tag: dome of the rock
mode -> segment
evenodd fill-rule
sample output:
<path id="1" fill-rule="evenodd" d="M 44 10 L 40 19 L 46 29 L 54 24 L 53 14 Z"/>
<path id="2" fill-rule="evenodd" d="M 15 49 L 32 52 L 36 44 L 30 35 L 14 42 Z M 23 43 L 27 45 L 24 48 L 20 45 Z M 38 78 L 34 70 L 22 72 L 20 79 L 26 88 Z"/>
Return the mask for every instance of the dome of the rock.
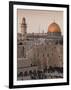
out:
<path id="1" fill-rule="evenodd" d="M 61 30 L 58 24 L 56 23 L 51 23 L 48 27 L 48 32 L 61 32 Z"/>

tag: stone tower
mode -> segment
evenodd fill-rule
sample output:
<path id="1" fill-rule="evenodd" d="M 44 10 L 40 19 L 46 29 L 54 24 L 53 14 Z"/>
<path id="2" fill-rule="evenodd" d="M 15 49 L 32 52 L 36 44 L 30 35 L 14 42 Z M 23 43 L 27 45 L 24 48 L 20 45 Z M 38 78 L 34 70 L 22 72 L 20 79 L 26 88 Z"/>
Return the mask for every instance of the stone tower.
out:
<path id="1" fill-rule="evenodd" d="M 27 30 L 26 32 L 27 28 L 25 17 L 23 17 L 21 27 L 21 32 L 23 35 L 27 33 Z"/>

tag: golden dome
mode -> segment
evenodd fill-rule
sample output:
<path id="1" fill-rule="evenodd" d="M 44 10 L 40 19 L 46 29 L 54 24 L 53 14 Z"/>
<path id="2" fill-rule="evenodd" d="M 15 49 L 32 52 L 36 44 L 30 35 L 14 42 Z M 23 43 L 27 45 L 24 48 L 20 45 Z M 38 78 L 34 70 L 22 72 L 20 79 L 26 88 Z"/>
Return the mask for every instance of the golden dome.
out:
<path id="1" fill-rule="evenodd" d="M 59 25 L 54 22 L 50 24 L 48 28 L 48 32 L 61 32 Z"/>

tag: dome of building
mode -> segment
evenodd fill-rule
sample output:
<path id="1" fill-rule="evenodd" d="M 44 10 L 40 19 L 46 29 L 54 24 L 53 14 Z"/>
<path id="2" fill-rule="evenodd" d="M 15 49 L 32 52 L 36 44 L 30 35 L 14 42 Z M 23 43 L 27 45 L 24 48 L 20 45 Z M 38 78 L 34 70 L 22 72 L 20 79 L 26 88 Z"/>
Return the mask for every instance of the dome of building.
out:
<path id="1" fill-rule="evenodd" d="M 48 26 L 48 32 L 61 32 L 61 30 L 58 24 L 54 22 L 52 23 Z"/>

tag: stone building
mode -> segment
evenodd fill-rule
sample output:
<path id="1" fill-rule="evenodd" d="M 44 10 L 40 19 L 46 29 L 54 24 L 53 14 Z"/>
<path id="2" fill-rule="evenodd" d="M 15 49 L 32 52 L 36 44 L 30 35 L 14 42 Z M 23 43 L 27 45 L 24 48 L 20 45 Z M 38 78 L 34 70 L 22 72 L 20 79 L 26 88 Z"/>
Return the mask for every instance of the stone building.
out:
<path id="1" fill-rule="evenodd" d="M 49 69 L 49 67 L 59 67 L 63 68 L 63 37 L 61 33 L 61 30 L 58 24 L 54 22 L 49 25 L 47 33 L 27 33 L 27 27 L 26 20 L 24 17 L 22 20 L 21 29 L 21 33 L 18 33 L 17 36 L 17 72 L 18 74 L 22 72 L 25 73 L 27 71 L 29 73 L 31 71 L 37 70 L 35 71 Z M 26 79 L 28 79 L 27 77 Z"/>

